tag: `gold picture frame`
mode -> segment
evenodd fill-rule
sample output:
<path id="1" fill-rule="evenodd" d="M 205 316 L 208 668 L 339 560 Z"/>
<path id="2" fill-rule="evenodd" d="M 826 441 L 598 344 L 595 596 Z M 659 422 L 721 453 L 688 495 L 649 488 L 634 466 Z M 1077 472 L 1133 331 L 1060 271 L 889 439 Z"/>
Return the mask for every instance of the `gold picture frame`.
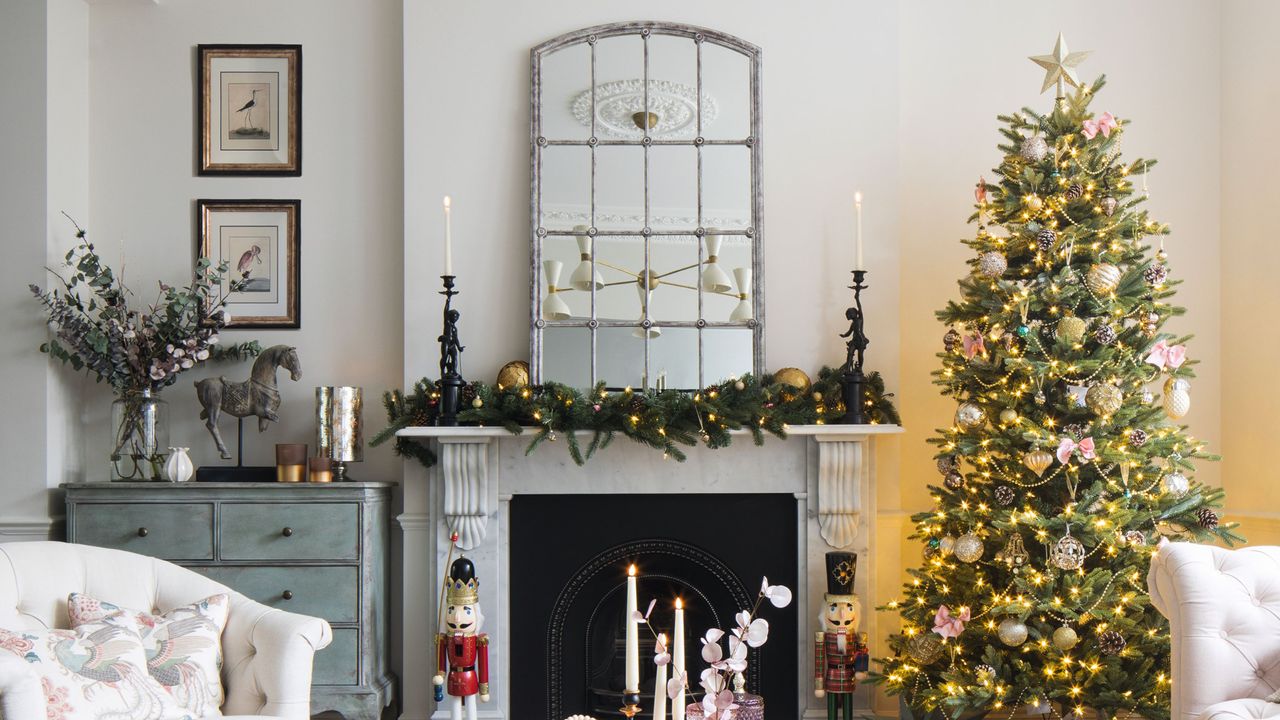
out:
<path id="1" fill-rule="evenodd" d="M 198 175 L 239 175 L 300 176 L 302 167 L 302 45 L 242 45 L 202 44 L 197 47 L 199 83 L 197 120 L 198 148 L 197 169 Z"/>
<path id="2" fill-rule="evenodd" d="M 227 298 L 225 307 L 229 316 L 226 328 L 258 328 L 299 329 L 301 324 L 300 275 L 301 257 L 300 200 L 216 199 L 198 199 L 197 204 L 197 257 L 209 258 L 215 267 L 224 262 L 229 265 L 223 283 L 216 296 Z M 230 285 L 234 282 L 239 286 L 234 291 Z"/>

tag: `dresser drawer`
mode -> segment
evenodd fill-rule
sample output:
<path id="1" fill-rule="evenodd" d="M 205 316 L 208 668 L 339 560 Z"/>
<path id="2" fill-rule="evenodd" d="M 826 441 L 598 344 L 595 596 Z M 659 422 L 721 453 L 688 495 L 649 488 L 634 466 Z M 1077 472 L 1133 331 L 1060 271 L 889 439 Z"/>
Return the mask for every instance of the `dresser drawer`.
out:
<path id="1" fill-rule="evenodd" d="M 196 567 L 192 569 L 265 605 L 287 611 L 322 618 L 332 623 L 356 623 L 359 617 L 359 594 L 361 587 L 358 567 L 260 567 L 220 566 L 216 567 Z"/>
<path id="2" fill-rule="evenodd" d="M 312 685 L 359 685 L 358 665 L 359 661 L 359 631 L 354 628 L 339 628 L 333 630 L 333 638 L 331 644 L 314 655 Z"/>
<path id="3" fill-rule="evenodd" d="M 354 503 L 258 503 L 254 504 L 224 503 L 221 508 L 220 531 L 220 555 L 223 560 L 356 560 L 359 555 L 359 505 Z"/>
<path id="4" fill-rule="evenodd" d="M 127 504 L 105 503 L 82 503 L 75 506 L 72 532 L 75 542 L 128 551 L 168 560 L 213 560 L 213 505 L 200 503 L 139 503 Z"/>

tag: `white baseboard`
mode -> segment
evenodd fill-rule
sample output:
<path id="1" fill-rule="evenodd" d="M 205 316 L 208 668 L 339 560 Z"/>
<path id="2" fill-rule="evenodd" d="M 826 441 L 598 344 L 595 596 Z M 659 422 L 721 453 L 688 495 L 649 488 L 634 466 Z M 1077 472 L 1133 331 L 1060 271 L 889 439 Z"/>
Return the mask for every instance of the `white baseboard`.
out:
<path id="1" fill-rule="evenodd" d="M 55 525 L 63 518 L 28 518 L 0 517 L 0 542 L 44 541 L 50 539 Z"/>

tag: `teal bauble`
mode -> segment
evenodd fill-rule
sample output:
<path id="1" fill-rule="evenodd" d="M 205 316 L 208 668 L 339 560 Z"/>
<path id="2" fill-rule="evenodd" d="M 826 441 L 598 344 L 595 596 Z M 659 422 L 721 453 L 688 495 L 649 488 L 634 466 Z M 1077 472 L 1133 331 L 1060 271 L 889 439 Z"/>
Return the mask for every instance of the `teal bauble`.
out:
<path id="1" fill-rule="evenodd" d="M 1025 338 L 1029 334 L 1030 330 L 1029 326 L 1024 325 L 1020 325 L 1016 331 L 1019 336 Z"/>

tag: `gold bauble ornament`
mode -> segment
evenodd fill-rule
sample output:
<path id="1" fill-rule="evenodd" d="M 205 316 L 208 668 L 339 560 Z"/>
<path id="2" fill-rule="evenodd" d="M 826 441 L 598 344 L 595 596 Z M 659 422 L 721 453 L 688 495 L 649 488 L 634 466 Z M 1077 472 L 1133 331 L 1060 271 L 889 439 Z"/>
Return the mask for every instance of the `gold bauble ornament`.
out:
<path id="1" fill-rule="evenodd" d="M 972 533 L 965 533 L 956 539 L 953 551 L 957 559 L 967 563 L 975 562 L 982 557 L 984 550 L 984 543 L 978 536 Z"/>
<path id="2" fill-rule="evenodd" d="M 821 392 L 815 392 L 812 394 L 812 398 L 816 403 L 821 403 L 823 399 L 823 396 Z"/>
<path id="3" fill-rule="evenodd" d="M 1077 539 L 1071 536 L 1068 528 L 1067 534 L 1060 538 L 1050 551 L 1050 562 L 1060 570 L 1069 571 L 1078 570 L 1083 566 L 1085 557 L 1087 553 L 1082 543 Z"/>
<path id="4" fill-rule="evenodd" d="M 500 389 L 518 389 L 529 384 L 529 366 L 527 362 L 520 360 L 505 363 L 498 372 L 496 382 Z"/>
<path id="5" fill-rule="evenodd" d="M 1018 413 L 1014 410 L 1010 408 L 1006 408 L 1000 412 L 999 417 L 1000 421 L 1005 424 L 1012 424 L 1018 420 Z"/>
<path id="6" fill-rule="evenodd" d="M 1006 618 L 998 625 L 998 635 L 1001 641 L 1008 646 L 1013 647 L 1020 646 L 1027 640 L 1028 634 L 1027 626 L 1021 621 L 1014 618 Z"/>
<path id="7" fill-rule="evenodd" d="M 985 412 L 981 407 L 974 403 L 970 402 L 965 402 L 960 405 L 956 411 L 955 420 L 956 424 L 962 429 L 966 431 L 980 426 L 986 419 Z"/>
<path id="8" fill-rule="evenodd" d="M 942 654 L 944 650 L 943 644 L 939 638 L 931 632 L 926 632 L 911 637 L 907 642 L 906 647 L 908 655 L 921 664 L 928 664 L 938 659 Z"/>
<path id="9" fill-rule="evenodd" d="M 774 373 L 774 381 L 783 384 L 788 385 L 802 392 L 806 392 L 810 389 L 811 381 L 807 374 L 798 368 L 791 367 L 787 367 L 779 370 Z"/>
<path id="10" fill-rule="evenodd" d="M 1100 263 L 1092 265 L 1085 278 L 1085 283 L 1089 290 L 1096 295 L 1108 294 L 1116 289 L 1121 278 L 1121 271 L 1117 266 L 1107 263 Z"/>
<path id="11" fill-rule="evenodd" d="M 1076 344 L 1082 340 L 1086 330 L 1087 326 L 1086 322 L 1080 318 L 1073 316 L 1062 317 L 1058 323 L 1056 333 L 1058 339 L 1068 344 Z"/>
<path id="12" fill-rule="evenodd" d="M 954 536 L 948 535 L 941 538 L 939 542 L 939 550 L 944 557 L 950 555 L 954 552 L 957 540 Z"/>
<path id="13" fill-rule="evenodd" d="M 1163 407 L 1169 418 L 1177 420 L 1187 415 L 1191 406 L 1191 398 L 1189 392 L 1190 384 L 1187 380 L 1179 378 L 1169 378 L 1164 385 Z"/>
<path id="14" fill-rule="evenodd" d="M 1055 630 L 1052 636 L 1052 641 L 1055 648 L 1062 651 L 1069 651 L 1078 644 L 1079 638 L 1076 632 L 1070 627 L 1065 625 Z"/>
<path id="15" fill-rule="evenodd" d="M 1024 201 L 1027 207 L 1033 214 L 1038 213 L 1043 209 L 1043 200 L 1037 195 L 1031 195 L 1029 196 L 1024 196 Z"/>
<path id="16" fill-rule="evenodd" d="M 1023 459 L 1024 464 L 1035 473 L 1038 477 L 1042 477 L 1047 468 L 1052 464 L 1054 458 L 1052 454 L 1041 448 L 1037 448 L 1024 454 Z"/>
<path id="17" fill-rule="evenodd" d="M 1088 390 L 1085 399 L 1088 407 L 1099 415 L 1106 416 L 1114 414 L 1123 405 L 1123 393 L 1115 386 L 1103 383 L 1092 385 Z"/>
<path id="18" fill-rule="evenodd" d="M 1109 217 L 1115 214 L 1118 204 L 1118 202 L 1116 198 L 1109 196 L 1103 198 L 1100 203 L 1104 214 Z"/>

